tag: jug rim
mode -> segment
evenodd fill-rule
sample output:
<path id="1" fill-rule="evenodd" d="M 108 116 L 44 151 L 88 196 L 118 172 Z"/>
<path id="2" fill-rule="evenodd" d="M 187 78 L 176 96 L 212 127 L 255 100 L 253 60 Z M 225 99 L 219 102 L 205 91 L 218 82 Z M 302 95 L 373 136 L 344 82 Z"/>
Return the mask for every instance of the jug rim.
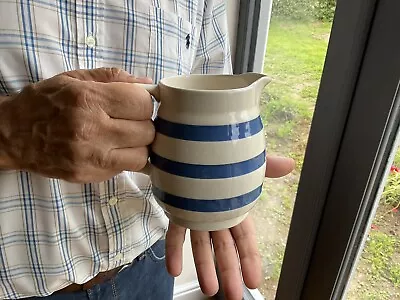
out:
<path id="1" fill-rule="evenodd" d="M 236 74 L 189 74 L 177 75 L 169 77 L 162 78 L 159 82 L 159 84 L 172 89 L 176 90 L 189 92 L 208 93 L 212 92 L 215 93 L 224 93 L 239 92 L 246 91 L 252 89 L 254 84 L 256 84 L 257 80 L 248 84 L 247 86 L 243 86 L 224 89 L 201 89 L 180 87 L 175 84 L 170 83 L 170 81 L 178 80 L 183 79 L 200 77 L 207 78 L 213 77 L 217 78 L 226 77 L 240 77 L 246 74 L 249 75 L 260 75 L 259 79 L 264 78 L 271 81 L 271 78 L 265 74 L 253 72 L 246 72 L 248 73 Z"/>

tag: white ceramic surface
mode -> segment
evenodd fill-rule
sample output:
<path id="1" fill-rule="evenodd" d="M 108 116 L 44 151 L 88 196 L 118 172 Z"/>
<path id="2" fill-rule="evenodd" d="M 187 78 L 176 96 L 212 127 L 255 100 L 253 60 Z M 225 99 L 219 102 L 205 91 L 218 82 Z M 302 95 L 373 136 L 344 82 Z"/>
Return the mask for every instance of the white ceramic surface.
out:
<path id="1" fill-rule="evenodd" d="M 170 220 L 189 229 L 213 231 L 233 227 L 243 220 L 260 196 L 265 172 L 265 136 L 260 116 L 259 101 L 262 90 L 271 81 L 264 74 L 247 73 L 240 75 L 194 75 L 165 78 L 157 85 L 143 85 L 160 103 L 155 121 L 156 136 L 150 157 L 151 164 L 147 169 L 152 181 L 154 195 Z"/>

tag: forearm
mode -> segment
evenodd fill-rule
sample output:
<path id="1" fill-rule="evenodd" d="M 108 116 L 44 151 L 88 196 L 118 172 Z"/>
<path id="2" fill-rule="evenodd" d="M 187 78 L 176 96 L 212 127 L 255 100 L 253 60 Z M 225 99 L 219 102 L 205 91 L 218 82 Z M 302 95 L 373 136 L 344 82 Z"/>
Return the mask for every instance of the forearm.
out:
<path id="1" fill-rule="evenodd" d="M 11 124 L 10 125 L 8 112 L 9 108 L 10 98 L 9 96 L 0 96 L 0 169 L 17 169 L 17 164 L 13 160 L 10 154 L 10 149 L 8 149 L 9 143 L 7 142 Z"/>

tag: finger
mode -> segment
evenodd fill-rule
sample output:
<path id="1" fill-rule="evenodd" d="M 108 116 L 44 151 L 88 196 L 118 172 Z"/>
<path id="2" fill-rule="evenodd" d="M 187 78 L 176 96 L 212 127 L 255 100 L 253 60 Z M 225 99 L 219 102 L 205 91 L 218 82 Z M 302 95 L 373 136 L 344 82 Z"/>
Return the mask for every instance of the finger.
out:
<path id="1" fill-rule="evenodd" d="M 288 174 L 293 171 L 295 166 L 295 162 L 293 159 L 289 158 L 281 157 L 277 156 L 267 155 L 266 177 L 272 178 L 276 178 L 284 176 Z"/>
<path id="2" fill-rule="evenodd" d="M 148 147 L 139 147 L 137 148 L 131 148 L 111 149 L 108 157 L 108 161 L 106 163 L 107 169 L 117 170 L 136 171 L 142 170 L 148 161 Z"/>
<path id="3" fill-rule="evenodd" d="M 152 82 L 151 78 L 144 77 L 138 78 L 132 75 L 126 71 L 118 68 L 97 68 L 95 69 L 84 69 L 69 71 L 61 74 L 66 76 L 84 81 L 92 81 L 108 83 L 111 82 L 116 82 L 137 83 L 150 83 Z"/>
<path id="4" fill-rule="evenodd" d="M 208 296 L 212 296 L 217 293 L 219 288 L 218 281 L 216 273 L 215 266 L 211 244 L 210 236 L 209 232 L 195 231 L 191 229 L 191 242 L 193 255 L 196 268 L 197 275 L 201 289 L 204 294 Z"/>
<path id="5" fill-rule="evenodd" d="M 144 89 L 138 85 L 118 82 L 114 82 L 110 83 L 92 83 L 90 94 L 88 91 L 89 97 L 95 97 L 106 114 L 108 114 L 111 118 L 133 120 L 150 120 L 152 116 L 154 107 L 151 95 Z"/>
<path id="6" fill-rule="evenodd" d="M 237 252 L 234 240 L 229 230 L 223 230 L 221 231 L 216 231 L 211 233 L 212 240 L 216 257 L 218 270 L 219 272 L 223 290 L 225 295 L 227 299 L 236 299 L 241 300 L 243 296 L 242 281 L 240 274 L 240 269 Z"/>
<path id="7" fill-rule="evenodd" d="M 168 230 L 166 236 L 166 263 L 167 269 L 170 275 L 175 277 L 180 275 L 182 271 L 182 253 L 183 245 L 185 240 L 186 228 L 182 227 L 170 222 Z"/>
<path id="8" fill-rule="evenodd" d="M 245 283 L 248 288 L 253 289 L 257 288 L 261 281 L 261 258 L 257 248 L 257 244 L 255 227 L 251 217 L 247 217 L 242 223 L 230 229 L 236 244 L 238 251 L 240 259 L 240 263 L 243 277 Z"/>
<path id="9" fill-rule="evenodd" d="M 141 147 L 149 145 L 153 142 L 155 135 L 155 130 L 152 120 L 140 121 L 136 121 L 117 119 L 111 119 L 108 126 L 109 134 L 106 138 L 108 142 L 110 142 L 113 148 L 130 148 Z"/>

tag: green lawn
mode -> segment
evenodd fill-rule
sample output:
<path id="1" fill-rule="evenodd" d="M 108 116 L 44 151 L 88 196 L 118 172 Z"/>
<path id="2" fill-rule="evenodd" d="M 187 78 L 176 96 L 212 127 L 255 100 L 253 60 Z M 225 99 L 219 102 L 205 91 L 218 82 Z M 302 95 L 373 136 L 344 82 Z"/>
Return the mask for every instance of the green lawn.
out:
<path id="1" fill-rule="evenodd" d="M 329 23 L 313 22 L 304 23 L 283 19 L 273 18 L 271 23 L 268 42 L 266 58 L 264 66 L 264 72 L 272 77 L 273 81 L 268 87 L 262 100 L 262 113 L 267 129 L 269 147 L 272 152 L 278 152 L 292 155 L 299 161 L 303 153 L 304 141 L 299 138 L 307 135 L 312 116 L 327 47 L 331 25 Z M 296 146 L 301 148 L 296 150 Z"/>
<path id="2" fill-rule="evenodd" d="M 262 252 L 265 279 L 260 290 L 267 299 L 273 299 L 278 280 L 298 182 L 309 131 L 326 53 L 331 25 L 327 23 L 307 21 L 302 22 L 273 17 L 270 28 L 264 70 L 273 80 L 264 91 L 261 104 L 262 116 L 265 126 L 269 153 L 278 153 L 288 155 L 296 159 L 297 167 L 293 174 L 282 180 L 267 180 L 261 200 L 252 214 L 255 219 L 258 235 L 259 246 Z M 390 211 L 394 204 L 382 202 L 375 220 L 376 227 L 371 233 L 353 279 L 348 298 L 352 300 L 375 299 L 400 299 L 400 256 L 396 253 L 400 252 L 400 213 Z M 400 154 L 397 159 L 400 165 Z"/>
<path id="3" fill-rule="evenodd" d="M 261 113 L 265 126 L 268 152 L 288 155 L 296 159 L 297 167 L 295 172 L 283 179 L 267 180 L 261 199 L 257 204 L 257 208 L 252 213 L 257 227 L 259 247 L 262 253 L 263 260 L 264 282 L 260 289 L 267 299 L 273 299 L 278 281 L 296 192 L 307 139 L 313 113 L 329 37 L 330 23 L 293 21 L 274 17 L 271 22 L 264 68 L 264 72 L 271 77 L 272 81 L 265 90 L 261 103 Z"/>

